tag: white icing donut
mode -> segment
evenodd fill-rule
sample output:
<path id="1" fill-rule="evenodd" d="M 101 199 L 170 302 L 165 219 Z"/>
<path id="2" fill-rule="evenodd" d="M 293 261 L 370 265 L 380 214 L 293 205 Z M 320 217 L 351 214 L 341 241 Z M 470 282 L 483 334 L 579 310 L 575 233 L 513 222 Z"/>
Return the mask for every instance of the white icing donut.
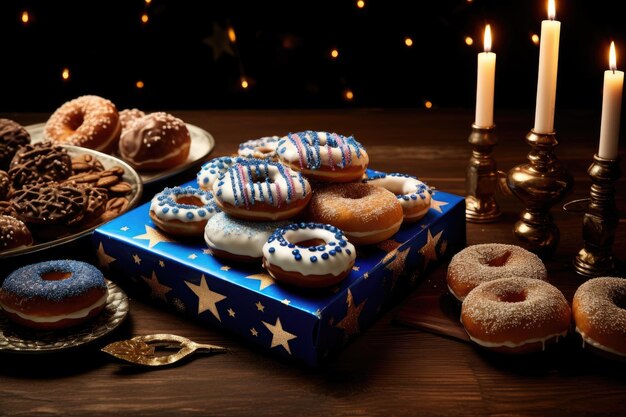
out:
<path id="1" fill-rule="evenodd" d="M 228 216 L 225 212 L 220 212 L 213 216 L 206 224 L 204 238 L 208 246 L 212 251 L 214 255 L 236 260 L 251 261 L 260 261 L 263 255 L 263 246 L 271 235 L 277 228 L 286 226 L 290 223 L 285 221 L 273 222 L 252 222 L 238 219 Z"/>
<path id="2" fill-rule="evenodd" d="M 266 158 L 273 159 L 276 155 L 277 144 L 280 138 L 279 136 L 269 136 L 257 139 L 249 140 L 240 144 L 238 150 L 238 155 L 245 158 L 253 158 L 264 159 Z"/>
<path id="3" fill-rule="evenodd" d="M 404 221 L 411 222 L 417 221 L 424 217 L 430 208 L 432 191 L 426 184 L 414 177 L 409 175 L 398 173 L 394 173 L 386 174 L 382 173 L 373 176 L 364 181 L 384 188 L 395 194 L 403 209 L 404 215 Z"/>
<path id="4" fill-rule="evenodd" d="M 356 251 L 354 246 L 348 241 L 341 230 L 331 225 L 325 224 L 303 222 L 277 229 L 267 241 L 263 248 L 263 265 L 275 279 L 297 286 L 318 288 L 336 284 L 345 278 L 350 272 L 356 258 Z"/>
<path id="5" fill-rule="evenodd" d="M 280 220 L 292 217 L 299 213 L 307 204 L 311 196 L 311 188 L 308 181 L 298 172 L 278 163 L 253 159 L 242 159 L 235 164 L 214 183 L 213 190 L 217 202 L 221 209 L 230 215 L 243 219 L 259 221 L 270 220 Z"/>
<path id="6" fill-rule="evenodd" d="M 197 174 L 197 182 L 199 187 L 204 190 L 211 191 L 214 183 L 220 175 L 224 173 L 238 161 L 242 158 L 239 157 L 219 157 L 213 159 L 202 165 L 201 169 Z"/>
<path id="7" fill-rule="evenodd" d="M 221 211 L 217 205 L 211 192 L 189 186 L 183 187 L 166 188 L 162 191 L 154 196 L 151 202 L 149 215 L 157 227 L 172 234 L 189 236 L 194 235 L 201 235 L 208 220 L 215 214 Z"/>

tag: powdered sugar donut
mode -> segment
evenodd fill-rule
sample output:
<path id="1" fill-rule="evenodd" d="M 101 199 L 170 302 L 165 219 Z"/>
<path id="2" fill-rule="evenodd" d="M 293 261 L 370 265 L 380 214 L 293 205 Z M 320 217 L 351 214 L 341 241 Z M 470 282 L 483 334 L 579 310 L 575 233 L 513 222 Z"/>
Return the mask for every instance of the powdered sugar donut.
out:
<path id="1" fill-rule="evenodd" d="M 213 185 L 219 176 L 224 173 L 237 162 L 242 159 L 239 157 L 230 157 L 227 156 L 215 158 L 202 165 L 201 169 L 197 174 L 197 179 L 198 186 L 202 189 L 210 191 L 212 190 Z"/>
<path id="2" fill-rule="evenodd" d="M 278 143 L 277 152 L 279 160 L 294 169 L 301 171 L 307 178 L 330 182 L 348 182 L 361 179 L 369 162 L 369 158 L 363 146 L 351 136 L 347 137 L 334 133 L 310 131 L 291 133 L 281 139 Z"/>
<path id="3" fill-rule="evenodd" d="M 402 207 L 404 215 L 404 221 L 409 222 L 414 222 L 419 220 L 424 217 L 430 208 L 432 191 L 426 184 L 414 177 L 406 174 L 394 173 L 387 174 L 381 173 L 368 178 L 364 182 L 382 187 L 395 194 Z"/>
<path id="4" fill-rule="evenodd" d="M 221 211 L 217 206 L 212 193 L 208 191 L 202 190 L 188 186 L 184 187 L 165 188 L 162 192 L 155 195 L 151 202 L 149 214 L 155 225 L 164 231 L 175 235 L 184 236 L 201 236 L 208 220 L 215 214 Z"/>
<path id="5" fill-rule="evenodd" d="M 276 155 L 277 144 L 280 138 L 279 136 L 269 136 L 247 141 L 240 144 L 238 150 L 238 155 L 245 158 L 270 159 L 274 159 Z"/>
<path id="6" fill-rule="evenodd" d="M 356 259 L 356 251 L 353 245 L 348 241 L 341 230 L 331 225 L 314 223 L 300 223 L 277 229 L 267 241 L 263 248 L 263 265 L 275 279 L 296 286 L 308 288 L 319 288 L 337 284 L 349 274 Z"/>
<path id="7" fill-rule="evenodd" d="M 245 159 L 236 163 L 225 173 L 221 175 L 213 186 L 213 191 L 217 202 L 221 209 L 230 215 L 241 219 L 257 221 L 283 220 L 294 216 L 303 210 L 311 197 L 311 188 L 308 181 L 299 173 L 279 163 L 257 160 L 249 160 Z"/>
<path id="8" fill-rule="evenodd" d="M 501 278 L 514 277 L 524 277 L 542 280 L 547 280 L 547 270 L 539 257 L 519 246 L 493 243 L 489 244 L 479 244 L 467 247 L 454 255 L 449 264 L 447 274 L 448 290 L 461 302 L 471 290 L 482 283 Z"/>
<path id="9" fill-rule="evenodd" d="M 219 257 L 240 261 L 251 262 L 260 262 L 263 255 L 262 248 L 268 239 L 277 228 L 286 226 L 290 223 L 285 221 L 269 222 L 252 222 L 234 218 L 221 211 L 209 219 L 206 226 L 204 235 L 205 241 L 213 254 Z"/>

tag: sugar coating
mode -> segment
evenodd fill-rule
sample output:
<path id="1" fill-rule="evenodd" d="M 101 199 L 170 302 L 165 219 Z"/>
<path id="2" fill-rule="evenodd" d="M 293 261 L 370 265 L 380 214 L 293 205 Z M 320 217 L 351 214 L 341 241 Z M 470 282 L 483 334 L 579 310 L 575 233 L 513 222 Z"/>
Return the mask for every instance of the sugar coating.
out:
<path id="1" fill-rule="evenodd" d="M 621 334 L 626 338 L 626 279 L 615 277 L 597 277 L 589 280 L 582 284 L 575 293 L 574 298 L 578 311 L 582 312 L 587 318 L 589 326 L 601 333 Z"/>

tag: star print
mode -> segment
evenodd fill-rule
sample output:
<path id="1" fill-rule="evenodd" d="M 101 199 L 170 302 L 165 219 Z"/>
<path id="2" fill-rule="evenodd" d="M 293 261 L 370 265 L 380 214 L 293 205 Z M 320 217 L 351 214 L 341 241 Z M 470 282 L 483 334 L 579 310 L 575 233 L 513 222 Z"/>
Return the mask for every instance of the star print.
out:
<path id="1" fill-rule="evenodd" d="M 258 332 L 254 327 L 250 329 L 251 334 L 255 337 L 259 336 L 258 335 Z"/>
<path id="2" fill-rule="evenodd" d="M 130 228 L 126 226 L 122 227 L 121 226 L 120 230 L 126 232 L 124 231 L 128 231 Z"/>
<path id="3" fill-rule="evenodd" d="M 140 265 L 142 260 L 141 259 L 138 254 L 133 254 L 135 255 L 132 255 L 134 262 L 135 263 L 138 265 Z"/>
<path id="4" fill-rule="evenodd" d="M 384 267 L 392 271 L 392 289 L 394 288 L 398 278 L 404 270 L 406 259 L 410 251 L 410 246 L 403 250 L 396 250 L 396 257 Z"/>
<path id="5" fill-rule="evenodd" d="M 169 287 L 164 285 L 159 282 L 155 272 L 153 270 L 151 277 L 149 278 L 142 276 L 141 277 L 150 288 L 152 297 L 160 299 L 167 303 L 166 294 L 172 289 Z"/>
<path id="6" fill-rule="evenodd" d="M 165 267 L 165 265 L 164 261 L 160 260 L 159 259 L 159 264 L 161 267 Z"/>
<path id="7" fill-rule="evenodd" d="M 229 316 L 234 318 L 236 314 L 234 310 L 231 308 L 230 307 L 227 311 L 229 315 Z"/>
<path id="8" fill-rule="evenodd" d="M 200 285 L 196 285 L 186 281 L 185 284 L 195 293 L 198 298 L 198 315 L 208 310 L 221 322 L 221 319 L 216 304 L 221 301 L 227 298 L 226 296 L 210 290 L 206 281 L 204 274 L 200 278 Z"/>
<path id="9" fill-rule="evenodd" d="M 449 204 L 449 203 L 441 201 L 436 201 L 438 200 L 431 199 L 431 208 L 440 213 L 443 213 L 443 211 L 441 207 Z"/>
<path id="10" fill-rule="evenodd" d="M 272 348 L 281 345 L 291 356 L 291 349 L 290 351 L 289 341 L 297 338 L 297 336 L 284 330 L 281 323 L 279 318 L 277 317 L 276 323 L 273 325 L 263 321 L 262 322 L 265 326 L 272 334 L 272 339 L 270 348 Z"/>
<path id="11" fill-rule="evenodd" d="M 257 308 L 258 311 L 263 312 L 265 307 L 260 301 L 255 304 Z"/>
<path id="12" fill-rule="evenodd" d="M 287 299 L 285 299 L 281 301 L 283 304 L 288 305 L 292 302 L 291 301 Z"/>
<path id="13" fill-rule="evenodd" d="M 359 266 L 354 266 L 353 265 L 352 270 L 358 272 L 360 268 Z"/>
<path id="14" fill-rule="evenodd" d="M 166 242 L 172 242 L 174 241 L 159 232 L 155 229 L 145 224 L 145 229 L 146 233 L 141 235 L 134 236 L 133 239 L 149 240 L 148 248 L 152 248 L 159 243 Z"/>
<path id="15" fill-rule="evenodd" d="M 109 267 L 109 264 L 116 260 L 116 258 L 114 258 L 108 255 L 104 250 L 104 248 L 102 242 L 100 242 L 99 245 L 97 252 L 97 256 L 98 260 L 100 266 L 106 269 L 110 268 Z"/>
<path id="16" fill-rule="evenodd" d="M 360 332 L 359 327 L 358 320 L 367 300 L 362 301 L 359 305 L 355 307 L 353 297 L 350 289 L 348 289 L 346 302 L 348 307 L 347 308 L 346 316 L 342 320 L 338 322 L 335 326 L 344 330 L 346 336 L 354 335 Z"/>
<path id="17" fill-rule="evenodd" d="M 439 254 L 440 256 L 445 254 L 446 252 L 448 243 L 447 240 L 445 240 L 441 242 L 440 247 Z"/>
<path id="18" fill-rule="evenodd" d="M 259 273 L 261 274 L 255 274 L 248 276 L 244 278 L 258 280 L 260 281 L 260 286 L 259 290 L 261 290 L 261 291 L 275 283 L 274 279 L 269 275 L 264 273 Z"/>
<path id="19" fill-rule="evenodd" d="M 196 254 L 192 254 L 187 257 L 190 259 L 194 260 L 198 257 L 197 256 Z"/>
<path id="20" fill-rule="evenodd" d="M 222 266 L 220 269 L 224 271 L 228 271 L 232 268 L 229 266 Z"/>
<path id="21" fill-rule="evenodd" d="M 394 256 L 396 248 L 397 249 L 400 245 L 401 247 L 401 243 L 395 241 L 390 239 L 388 239 L 376 245 L 378 248 L 388 253 L 383 261 L 384 262 L 389 258 Z"/>
<path id="22" fill-rule="evenodd" d="M 419 251 L 424 257 L 424 269 L 425 271 L 430 261 L 436 261 L 438 258 L 436 248 L 436 246 L 443 233 L 443 230 L 437 234 L 433 237 L 431 233 L 430 229 L 428 229 L 427 233 L 427 242 Z"/>
<path id="23" fill-rule="evenodd" d="M 186 310 L 186 306 L 184 302 L 179 298 L 175 298 L 172 300 L 172 304 L 176 309 L 177 310 L 184 313 Z"/>
<path id="24" fill-rule="evenodd" d="M 222 54 L 226 53 L 232 56 L 236 56 L 231 45 L 230 40 L 228 36 L 228 32 L 215 22 L 213 22 L 213 31 L 212 35 L 204 39 L 203 38 L 203 42 L 212 48 L 213 53 L 214 61 L 216 61 L 220 58 Z"/>
<path id="25" fill-rule="evenodd" d="M 209 249 L 204 249 L 203 252 L 203 254 L 212 256 L 213 255 L 211 250 Z"/>

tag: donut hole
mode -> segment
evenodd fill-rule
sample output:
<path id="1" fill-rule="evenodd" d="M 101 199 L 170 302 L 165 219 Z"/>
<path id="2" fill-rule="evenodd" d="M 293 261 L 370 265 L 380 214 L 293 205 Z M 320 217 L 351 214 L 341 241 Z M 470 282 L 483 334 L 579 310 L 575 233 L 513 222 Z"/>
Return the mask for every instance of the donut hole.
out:
<path id="1" fill-rule="evenodd" d="M 58 281 L 70 278 L 73 274 L 71 272 L 63 271 L 52 271 L 41 274 L 41 278 L 46 281 Z"/>
<path id="2" fill-rule="evenodd" d="M 348 199 L 352 199 L 356 200 L 361 199 L 371 194 L 371 189 L 366 186 L 360 187 L 362 186 L 355 186 L 353 187 L 345 187 L 341 192 L 341 197 Z"/>
<path id="3" fill-rule="evenodd" d="M 204 205 L 202 201 L 199 197 L 191 195 L 180 195 L 182 196 L 177 196 L 175 199 L 176 203 L 183 205 L 189 205 L 199 207 L 203 207 Z"/>
<path id="4" fill-rule="evenodd" d="M 289 242 L 302 247 L 308 247 L 324 245 L 327 243 L 322 239 L 316 238 L 312 238 L 314 239 L 309 239 L 297 242 Z"/>
<path id="5" fill-rule="evenodd" d="M 511 251 L 504 251 L 506 252 L 489 256 L 485 256 L 480 259 L 480 262 L 484 265 L 492 267 L 501 267 L 505 265 L 508 261 L 511 255 Z"/>
<path id="6" fill-rule="evenodd" d="M 78 113 L 71 117 L 68 121 L 67 125 L 71 130 L 76 130 L 83 124 L 84 120 L 84 116 L 82 113 Z"/>
<path id="7" fill-rule="evenodd" d="M 502 302 L 509 303 L 516 303 L 526 301 L 527 297 L 526 291 L 521 290 L 523 291 L 507 291 L 503 293 L 498 295 L 498 300 Z"/>
<path id="8" fill-rule="evenodd" d="M 626 310 L 626 292 L 621 292 L 623 293 L 619 293 L 614 296 L 614 302 L 617 307 L 623 310 Z"/>
<path id="9" fill-rule="evenodd" d="M 273 152 L 275 150 L 271 148 L 266 146 L 262 146 L 257 148 L 258 151 L 264 154 Z"/>

